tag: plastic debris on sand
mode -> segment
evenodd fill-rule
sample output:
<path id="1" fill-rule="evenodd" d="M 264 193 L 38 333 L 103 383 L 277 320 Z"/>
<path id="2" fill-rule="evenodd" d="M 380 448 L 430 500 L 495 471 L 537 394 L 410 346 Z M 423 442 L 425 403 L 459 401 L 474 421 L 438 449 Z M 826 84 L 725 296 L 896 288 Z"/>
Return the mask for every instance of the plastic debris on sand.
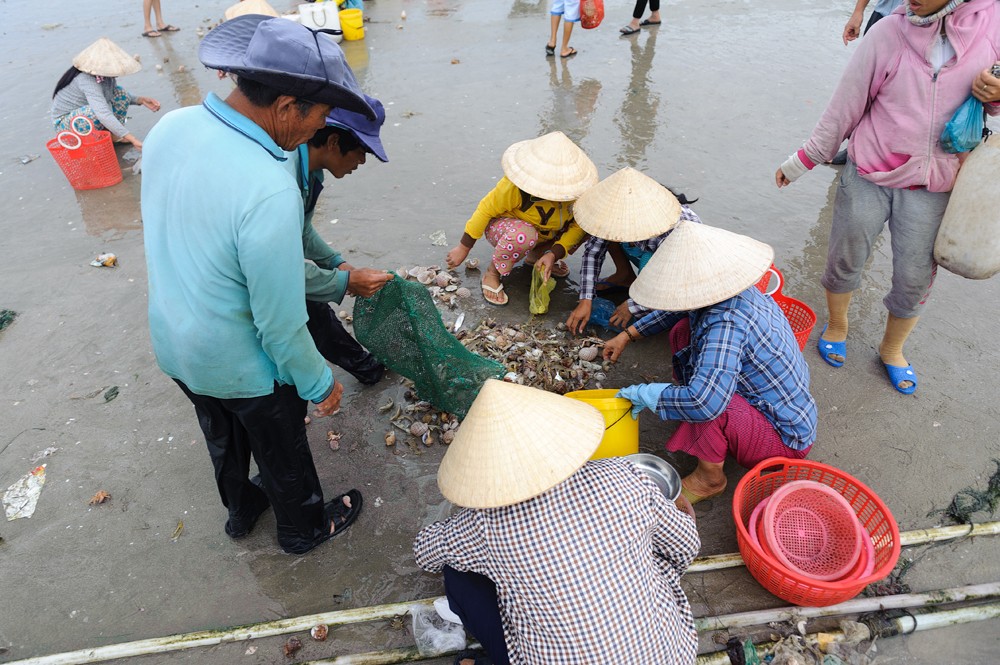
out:
<path id="1" fill-rule="evenodd" d="M 43 464 L 37 467 L 29 473 L 19 479 L 6 490 L 2 500 L 8 522 L 20 518 L 30 518 L 34 513 L 41 490 L 45 482 L 45 471 L 47 465 Z"/>

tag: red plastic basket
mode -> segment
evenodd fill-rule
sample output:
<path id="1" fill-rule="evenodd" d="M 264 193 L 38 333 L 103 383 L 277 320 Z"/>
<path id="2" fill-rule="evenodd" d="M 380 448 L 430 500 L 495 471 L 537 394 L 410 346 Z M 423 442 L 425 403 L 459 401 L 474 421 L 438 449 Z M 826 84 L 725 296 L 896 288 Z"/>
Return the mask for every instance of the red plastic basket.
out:
<path id="1" fill-rule="evenodd" d="M 86 190 L 107 187 L 121 182 L 123 177 L 110 132 L 102 130 L 94 130 L 88 118 L 78 116 L 70 121 L 70 127 L 76 130 L 77 120 L 86 120 L 90 128 L 84 132 L 78 131 L 64 131 L 59 133 L 56 138 L 48 141 L 46 146 L 74 189 L 79 190 Z"/>
<path id="2" fill-rule="evenodd" d="M 760 463 L 745 475 L 737 485 L 733 500 L 733 512 L 740 552 L 749 571 L 759 583 L 774 595 L 796 605 L 821 607 L 836 604 L 853 598 L 869 584 L 887 577 L 898 560 L 901 546 L 898 526 L 888 508 L 874 492 L 855 478 L 833 467 L 817 462 L 784 458 L 773 458 Z M 796 480 L 810 480 L 822 483 L 836 490 L 851 506 L 872 543 L 874 564 L 870 574 L 851 579 L 850 575 L 837 581 L 818 581 L 795 573 L 784 566 L 772 555 L 751 539 L 748 529 L 750 515 L 759 502 L 787 483 Z"/>
<path id="3" fill-rule="evenodd" d="M 784 282 L 782 272 L 772 265 L 755 286 L 766 295 L 771 295 L 775 302 L 783 312 L 788 321 L 800 349 L 804 350 L 817 319 L 815 312 L 802 301 L 786 296 L 781 292 Z M 774 289 L 768 289 L 773 274 L 779 281 Z"/>

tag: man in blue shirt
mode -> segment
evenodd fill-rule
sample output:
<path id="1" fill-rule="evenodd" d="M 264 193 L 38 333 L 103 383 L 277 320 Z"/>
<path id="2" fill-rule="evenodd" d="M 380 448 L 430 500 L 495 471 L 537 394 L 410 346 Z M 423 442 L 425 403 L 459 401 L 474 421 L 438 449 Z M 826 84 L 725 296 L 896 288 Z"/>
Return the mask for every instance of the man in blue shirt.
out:
<path id="1" fill-rule="evenodd" d="M 722 464 L 728 455 L 747 469 L 770 457 L 805 458 L 816 437 L 817 407 L 809 391 L 809 370 L 788 323 L 775 301 L 754 287 L 772 263 L 773 249 L 764 243 L 717 228 L 682 220 L 656 251 L 629 291 L 636 303 L 655 310 L 606 344 L 603 357 L 615 361 L 629 342 L 669 329 L 675 383 L 638 384 L 624 388 L 618 394 L 634 403 L 633 416 L 647 407 L 661 418 L 682 421 L 665 446 L 671 452 L 682 451 L 699 458 L 697 469 L 682 480 L 682 492 L 693 503 L 721 494 L 727 486 Z"/>
<path id="2" fill-rule="evenodd" d="M 279 545 L 288 553 L 304 553 L 348 527 L 361 509 L 361 495 L 354 489 L 325 504 L 305 432 L 306 400 L 316 403 L 319 417 L 338 410 L 343 389 L 317 351 L 306 327 L 302 239 L 303 211 L 299 188 L 284 166 L 285 152 L 308 140 L 321 127 L 334 104 L 373 116 L 338 46 L 326 37 L 288 20 L 250 15 L 227 21 L 203 38 L 199 55 L 204 65 L 238 76 L 238 86 L 224 101 L 211 93 L 201 105 L 173 111 L 152 129 L 145 144 L 142 208 L 149 281 L 149 318 L 152 343 L 160 368 L 174 379 L 192 402 L 206 438 L 221 499 L 229 514 L 224 531 L 233 538 L 245 537 L 269 505 L 274 508 Z M 260 471 L 259 479 L 248 479 L 251 456 Z"/>

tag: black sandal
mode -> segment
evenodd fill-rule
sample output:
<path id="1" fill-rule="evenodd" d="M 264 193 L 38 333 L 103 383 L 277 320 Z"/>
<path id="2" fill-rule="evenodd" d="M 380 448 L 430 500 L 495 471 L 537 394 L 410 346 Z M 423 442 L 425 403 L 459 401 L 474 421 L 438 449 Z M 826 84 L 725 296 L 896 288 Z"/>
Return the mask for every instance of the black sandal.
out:
<path id="1" fill-rule="evenodd" d="M 553 56 L 555 55 L 555 46 L 550 46 L 546 43 L 545 49 L 546 57 Z"/>
<path id="2" fill-rule="evenodd" d="M 363 498 L 359 490 L 353 489 L 324 504 L 324 512 L 327 518 L 327 531 L 315 540 L 302 547 L 289 548 L 283 547 L 284 551 L 289 554 L 302 555 L 343 532 L 352 525 L 361 511 L 363 503 Z M 344 497 L 349 497 L 351 504 L 349 509 L 343 502 Z M 332 533 L 328 532 L 331 524 L 335 527 Z"/>

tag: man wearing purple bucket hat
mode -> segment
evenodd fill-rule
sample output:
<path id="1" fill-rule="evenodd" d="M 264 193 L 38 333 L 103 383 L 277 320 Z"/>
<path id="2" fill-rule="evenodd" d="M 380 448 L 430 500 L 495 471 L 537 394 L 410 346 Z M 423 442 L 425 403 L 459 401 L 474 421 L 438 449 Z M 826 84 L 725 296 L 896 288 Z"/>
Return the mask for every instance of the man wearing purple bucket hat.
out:
<path id="1" fill-rule="evenodd" d="M 355 340 L 346 330 L 330 307 L 329 302 L 341 303 L 346 294 L 369 298 L 393 277 L 391 273 L 370 268 L 356 268 L 345 260 L 341 254 L 325 242 L 312 225 L 312 218 L 319 195 L 324 187 L 324 177 L 326 170 L 336 179 L 344 178 L 365 163 L 367 154 L 374 154 L 382 163 L 388 160 L 379 136 L 380 129 L 386 118 L 381 101 L 366 95 L 365 100 L 376 113 L 374 121 L 359 113 L 335 108 L 326 119 L 326 126 L 318 131 L 308 142 L 289 155 L 288 164 L 302 192 L 305 216 L 303 232 L 303 247 L 306 263 L 306 303 L 309 330 L 321 354 L 329 361 L 348 371 L 362 384 L 370 385 L 378 383 L 386 368 Z"/>
<path id="2" fill-rule="evenodd" d="M 207 442 L 222 503 L 229 510 L 225 531 L 232 539 L 246 536 L 269 505 L 274 508 L 278 542 L 286 553 L 302 554 L 349 527 L 361 510 L 362 496 L 354 489 L 325 503 L 304 427 L 307 400 L 316 403 L 319 417 L 338 410 L 343 389 L 316 348 L 306 327 L 304 259 L 302 247 L 303 207 L 298 185 L 285 168 L 286 153 L 314 136 L 334 106 L 374 117 L 338 45 L 293 21 L 248 14 L 224 23 L 203 38 L 198 56 L 207 67 L 237 75 L 237 88 L 224 100 L 211 93 L 202 104 L 170 112 L 152 129 L 144 145 L 142 209 L 149 284 L 149 323 L 153 347 L 160 368 L 177 383 L 194 406 Z M 251 456 L 260 471 L 259 479 L 248 477 Z"/>

